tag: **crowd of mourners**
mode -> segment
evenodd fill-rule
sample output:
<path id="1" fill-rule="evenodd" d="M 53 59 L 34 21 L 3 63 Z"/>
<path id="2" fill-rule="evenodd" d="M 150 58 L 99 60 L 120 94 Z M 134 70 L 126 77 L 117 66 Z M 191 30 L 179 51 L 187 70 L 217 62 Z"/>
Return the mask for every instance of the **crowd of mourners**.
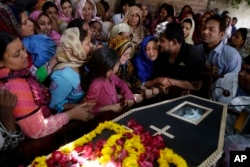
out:
<path id="1" fill-rule="evenodd" d="M 92 0 L 29 0 L 24 1 L 12 0 L 0 0 L 0 6 L 0 147 L 2 151 L 14 149 L 19 143 L 27 138 L 37 139 L 53 133 L 57 131 L 71 120 L 91 121 L 98 113 L 112 111 L 118 113 L 133 107 L 142 106 L 188 94 L 192 94 L 205 98 L 227 104 L 233 111 L 240 112 L 244 109 L 249 111 L 250 97 L 250 56 L 249 31 L 247 27 L 236 27 L 238 17 L 232 17 L 228 11 L 221 12 L 217 9 L 195 13 L 189 5 L 183 6 L 179 15 L 176 15 L 175 6 L 163 2 L 156 13 L 151 13 L 147 3 L 138 3 L 134 0 L 121 0 L 119 9 L 112 17 L 109 12 L 110 4 L 104 0 L 96 2 Z M 227 121 L 223 165 L 229 166 L 229 149 L 243 150 L 250 145 L 250 135 L 236 132 L 234 128 L 236 117 L 228 116 Z M 189 113 L 191 117 L 193 113 Z"/>

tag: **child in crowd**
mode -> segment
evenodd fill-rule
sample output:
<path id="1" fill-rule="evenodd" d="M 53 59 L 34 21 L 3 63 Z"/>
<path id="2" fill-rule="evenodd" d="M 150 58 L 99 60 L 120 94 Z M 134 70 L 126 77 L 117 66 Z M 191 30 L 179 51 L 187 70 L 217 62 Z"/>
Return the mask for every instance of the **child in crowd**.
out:
<path id="1" fill-rule="evenodd" d="M 51 77 L 51 83 L 50 88 L 51 98 L 50 102 L 49 107 L 57 112 L 61 112 L 66 109 L 69 109 L 73 107 L 83 99 L 85 93 L 82 90 L 80 84 L 80 80 L 79 67 L 85 62 L 93 47 L 91 40 L 90 34 L 86 31 L 77 27 L 73 27 L 75 28 L 70 28 L 64 31 L 61 39 L 60 44 L 57 48 L 56 56 L 58 63 L 53 70 Z"/>
<path id="2" fill-rule="evenodd" d="M 81 84 L 83 89 L 88 92 L 87 93 L 84 101 L 95 101 L 96 105 L 94 108 L 94 113 L 110 111 L 116 112 L 120 112 L 125 106 L 129 107 L 133 105 L 136 100 L 125 82 L 115 75 L 119 68 L 119 63 L 120 57 L 115 50 L 107 47 L 103 47 L 98 49 L 94 51 L 92 56 L 88 62 L 82 67 L 82 80 Z"/>
<path id="3" fill-rule="evenodd" d="M 48 15 L 44 12 L 40 11 L 35 11 L 31 13 L 29 17 L 35 24 L 35 26 L 37 33 L 42 34 L 44 34 L 51 38 L 52 38 L 56 45 L 58 45 L 60 40 L 61 36 L 58 32 L 52 29 L 52 21 Z"/>
<path id="4" fill-rule="evenodd" d="M 77 3 L 77 7 L 75 17 L 77 18 L 81 18 L 83 19 L 88 23 L 93 19 L 97 16 L 96 15 L 97 11 L 96 6 L 93 0 L 80 0 L 78 4 Z"/>
<path id="5" fill-rule="evenodd" d="M 59 27 L 62 33 L 67 27 L 67 25 L 73 18 L 73 8 L 70 0 L 55 0 L 55 3 L 58 9 L 58 21 L 60 25 L 60 27 Z"/>
<path id="6" fill-rule="evenodd" d="M 154 62 L 157 58 L 158 56 L 158 51 L 157 40 L 154 36 L 150 35 L 147 35 L 143 40 L 140 45 L 140 49 L 139 53 L 135 56 L 133 61 L 136 75 L 139 80 L 141 81 L 140 90 L 142 91 L 146 98 L 149 98 L 158 94 L 159 93 L 159 89 L 153 86 L 151 87 L 146 87 L 146 82 L 153 79 L 154 71 Z"/>
<path id="7" fill-rule="evenodd" d="M 183 19 L 181 23 L 181 24 L 184 34 L 185 41 L 186 43 L 194 45 L 194 42 L 192 38 L 193 38 L 193 34 L 195 29 L 195 23 L 193 19 L 188 17 L 187 17 Z"/>
<path id="8" fill-rule="evenodd" d="M 94 20 L 90 22 L 89 25 L 90 30 L 92 35 L 92 41 L 95 45 L 99 46 L 97 45 L 106 45 L 107 47 L 107 43 L 104 41 L 107 41 L 107 34 L 106 34 L 102 31 L 103 29 L 102 21 L 100 20 L 92 19 Z"/>

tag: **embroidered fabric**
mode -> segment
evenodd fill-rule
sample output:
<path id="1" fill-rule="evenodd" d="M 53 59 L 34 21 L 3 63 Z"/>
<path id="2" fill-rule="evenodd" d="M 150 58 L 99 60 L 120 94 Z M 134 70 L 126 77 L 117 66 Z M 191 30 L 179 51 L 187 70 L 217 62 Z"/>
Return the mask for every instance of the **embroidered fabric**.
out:
<path id="1" fill-rule="evenodd" d="M 22 132 L 23 131 L 9 131 L 3 126 L 1 122 L 0 123 L 0 132 L 3 138 L 4 138 L 4 142 L 2 148 L 1 146 L 0 151 L 10 150 L 16 147 L 20 142 L 24 140 L 24 136 Z"/>

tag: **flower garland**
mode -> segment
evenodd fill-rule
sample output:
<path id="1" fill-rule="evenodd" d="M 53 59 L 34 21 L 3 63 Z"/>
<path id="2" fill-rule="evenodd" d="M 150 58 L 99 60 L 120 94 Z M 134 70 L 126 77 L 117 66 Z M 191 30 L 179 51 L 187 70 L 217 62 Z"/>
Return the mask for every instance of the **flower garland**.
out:
<path id="1" fill-rule="evenodd" d="M 160 157 L 157 161 L 159 165 L 159 167 L 169 167 L 170 162 L 171 163 L 176 165 L 174 166 L 181 167 L 187 167 L 187 163 L 186 162 L 182 157 L 174 153 L 174 151 L 170 149 L 166 148 L 162 150 L 160 150 Z"/>
<path id="2" fill-rule="evenodd" d="M 59 150 L 52 152 L 48 159 L 46 156 L 37 157 L 32 163 L 31 167 L 61 166 L 60 165 L 70 164 L 69 166 L 77 163 L 81 166 L 88 166 L 89 163 L 92 166 L 106 166 L 113 162 L 113 166 L 127 166 L 142 167 L 153 166 L 153 162 L 157 159 L 159 167 L 168 167 L 171 163 L 176 165 L 178 167 L 186 167 L 187 165 L 186 161 L 181 157 L 174 153 L 173 150 L 166 148 L 163 139 L 160 135 L 155 136 L 151 136 L 148 132 L 145 131 L 143 127 L 132 120 L 128 124 L 129 130 L 123 126 L 118 124 L 111 121 L 107 121 L 98 125 L 96 129 L 87 134 L 71 143 L 59 148 Z M 102 133 L 104 129 L 110 130 L 116 133 L 110 136 L 107 141 L 99 140 L 94 145 L 92 142 L 97 135 Z"/>

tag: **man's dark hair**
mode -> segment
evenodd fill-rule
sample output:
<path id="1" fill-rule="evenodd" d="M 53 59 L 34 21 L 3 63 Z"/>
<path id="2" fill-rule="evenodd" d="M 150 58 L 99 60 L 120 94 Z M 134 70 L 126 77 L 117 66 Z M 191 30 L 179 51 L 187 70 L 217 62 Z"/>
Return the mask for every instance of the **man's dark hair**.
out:
<path id="1" fill-rule="evenodd" d="M 50 1 L 48 1 L 46 2 L 42 5 L 42 11 L 46 12 L 50 7 L 54 7 L 57 11 L 58 13 L 58 9 L 56 5 L 54 5 L 56 4 Z"/>
<path id="2" fill-rule="evenodd" d="M 222 17 L 227 16 L 229 16 L 230 12 L 226 10 L 222 12 L 221 15 Z"/>
<path id="3" fill-rule="evenodd" d="M 226 31 L 226 27 L 227 27 L 223 17 L 221 15 L 215 14 L 213 15 L 207 19 L 206 18 L 205 24 L 209 21 L 213 20 L 219 22 L 219 28 L 220 32 L 225 32 Z"/>
<path id="4" fill-rule="evenodd" d="M 125 4 L 126 6 L 126 4 L 130 7 L 131 6 L 135 6 L 136 4 L 135 0 L 121 0 L 120 5 L 118 11 L 120 13 L 124 12 L 123 11 L 123 9 L 122 9 Z"/>
<path id="5" fill-rule="evenodd" d="M 166 24 L 166 28 L 164 32 L 160 35 L 171 41 L 175 39 L 179 42 L 177 43 L 183 43 L 184 41 L 184 33 L 182 28 L 180 24 L 173 22 L 174 23 L 170 23 Z"/>
<path id="6" fill-rule="evenodd" d="M 237 17 L 233 17 L 232 19 L 237 21 L 236 22 L 238 21 Z"/>

